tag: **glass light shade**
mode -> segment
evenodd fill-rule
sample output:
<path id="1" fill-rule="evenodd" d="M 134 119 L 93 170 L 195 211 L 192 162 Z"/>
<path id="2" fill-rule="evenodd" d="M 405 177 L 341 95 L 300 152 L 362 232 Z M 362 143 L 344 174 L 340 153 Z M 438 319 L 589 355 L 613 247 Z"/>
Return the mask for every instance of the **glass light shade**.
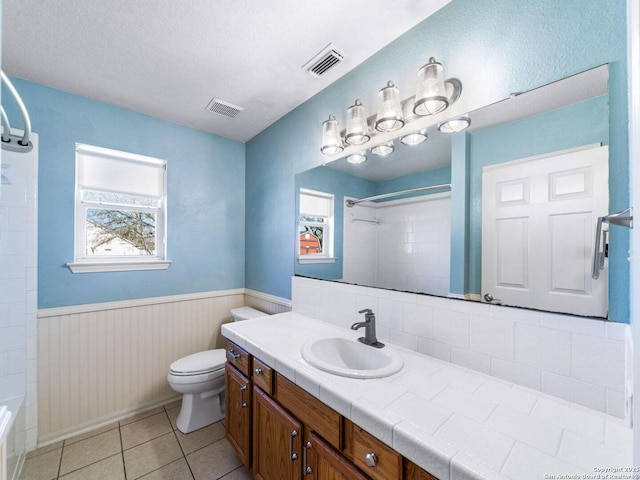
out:
<path id="1" fill-rule="evenodd" d="M 380 90 L 378 94 L 378 104 L 377 117 L 375 127 L 378 131 L 388 132 L 395 131 L 403 127 L 405 123 L 403 119 L 402 108 L 400 101 L 399 90 L 390 80 L 386 87 Z"/>
<path id="2" fill-rule="evenodd" d="M 330 115 L 328 120 L 324 121 L 322 125 L 322 131 L 323 129 L 321 152 L 326 155 L 333 155 L 342 152 L 344 149 L 338 126 L 338 123 L 334 116 Z"/>
<path id="3" fill-rule="evenodd" d="M 348 163 L 354 164 L 358 164 L 363 163 L 366 159 L 366 158 L 365 154 L 361 153 L 357 153 L 349 156 L 347 158 Z"/>
<path id="4" fill-rule="evenodd" d="M 394 148 L 393 141 L 390 141 L 377 146 L 371 149 L 371 153 L 378 156 L 386 156 L 390 154 L 394 151 Z"/>
<path id="5" fill-rule="evenodd" d="M 439 131 L 443 133 L 456 133 L 466 129 L 470 126 L 471 121 L 469 117 L 464 116 L 443 122 L 438 125 Z"/>
<path id="6" fill-rule="evenodd" d="M 370 139 L 368 126 L 365 109 L 360 101 L 361 100 L 356 100 L 354 104 L 347 109 L 347 123 L 345 139 L 346 142 L 353 145 L 361 145 L 365 143 Z"/>
<path id="7" fill-rule="evenodd" d="M 446 94 L 445 86 L 443 76 L 443 69 L 441 64 L 432 57 L 427 64 L 422 67 L 418 72 L 419 80 L 413 111 L 415 114 L 423 116 L 436 114 L 446 109 L 449 105 L 449 100 Z"/>
<path id="8" fill-rule="evenodd" d="M 425 130 L 422 130 L 415 132 L 405 135 L 399 140 L 404 144 L 412 146 L 419 144 L 427 140 L 427 134 Z"/>

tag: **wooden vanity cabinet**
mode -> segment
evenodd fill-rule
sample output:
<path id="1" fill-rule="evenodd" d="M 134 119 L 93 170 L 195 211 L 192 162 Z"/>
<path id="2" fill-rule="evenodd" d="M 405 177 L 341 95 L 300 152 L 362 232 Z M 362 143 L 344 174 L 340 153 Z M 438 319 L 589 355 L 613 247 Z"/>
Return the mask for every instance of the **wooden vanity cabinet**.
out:
<path id="1" fill-rule="evenodd" d="M 361 428 L 351 422 L 345 421 L 346 425 L 345 429 L 351 429 L 350 435 L 346 436 L 350 439 L 350 443 L 345 443 L 345 453 L 353 462 L 353 463 L 374 480 L 403 480 L 403 457 L 398 453 L 371 435 Z"/>
<path id="2" fill-rule="evenodd" d="M 369 480 L 369 477 L 366 476 L 342 455 L 330 446 L 323 440 L 312 432 L 310 432 L 308 442 L 305 444 L 307 463 L 310 469 L 305 471 L 313 480 Z"/>
<path id="3" fill-rule="evenodd" d="M 254 388 L 253 395 L 254 400 L 253 417 L 253 470 L 254 478 L 261 480 L 300 480 L 302 476 L 302 453 L 303 425 L 259 388 Z"/>
<path id="4" fill-rule="evenodd" d="M 249 469 L 251 465 L 251 425 L 252 421 L 251 408 L 252 394 L 251 381 L 228 362 L 225 367 L 226 408 L 225 419 L 225 433 L 227 439 L 235 450 L 243 464 Z"/>
<path id="5" fill-rule="evenodd" d="M 227 340 L 226 389 L 226 437 L 246 467 L 252 468 L 253 478 L 260 480 L 438 480 L 302 389 L 233 343 Z"/>

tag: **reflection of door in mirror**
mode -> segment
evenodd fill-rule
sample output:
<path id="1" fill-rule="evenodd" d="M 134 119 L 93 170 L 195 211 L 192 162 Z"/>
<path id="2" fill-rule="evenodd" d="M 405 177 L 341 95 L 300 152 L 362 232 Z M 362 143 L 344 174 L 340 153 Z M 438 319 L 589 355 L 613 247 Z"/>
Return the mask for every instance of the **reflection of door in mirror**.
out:
<path id="1" fill-rule="evenodd" d="M 598 317 L 607 317 L 607 282 L 606 269 L 599 280 L 591 279 L 591 255 L 597 218 L 608 213 L 608 147 L 596 146 L 523 159 L 483 168 L 482 184 L 482 287 L 483 301 Z"/>

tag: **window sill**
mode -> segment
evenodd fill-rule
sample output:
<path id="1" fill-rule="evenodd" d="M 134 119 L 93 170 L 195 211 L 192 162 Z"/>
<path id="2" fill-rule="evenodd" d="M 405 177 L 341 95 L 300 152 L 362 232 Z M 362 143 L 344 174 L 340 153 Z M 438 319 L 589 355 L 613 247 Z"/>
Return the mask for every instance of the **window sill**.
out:
<path id="1" fill-rule="evenodd" d="M 68 263 L 66 264 L 73 273 L 117 272 L 122 271 L 158 270 L 165 270 L 169 268 L 171 261 L 157 260 L 152 261 L 133 261 L 111 262 L 84 262 Z"/>
<path id="2" fill-rule="evenodd" d="M 327 263 L 335 263 L 335 262 L 337 258 L 335 257 L 328 257 L 322 256 L 324 257 L 298 257 L 298 263 L 301 264 L 306 264 Z"/>

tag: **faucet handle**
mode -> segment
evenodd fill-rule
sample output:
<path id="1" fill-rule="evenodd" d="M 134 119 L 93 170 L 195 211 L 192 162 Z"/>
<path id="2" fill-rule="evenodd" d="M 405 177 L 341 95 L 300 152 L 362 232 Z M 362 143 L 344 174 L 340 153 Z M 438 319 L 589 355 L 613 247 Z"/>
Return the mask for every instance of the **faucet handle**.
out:
<path id="1" fill-rule="evenodd" d="M 373 311 L 371 309 L 368 308 L 358 311 L 359 315 L 360 314 L 364 313 L 368 315 L 370 314 L 373 314 Z"/>

